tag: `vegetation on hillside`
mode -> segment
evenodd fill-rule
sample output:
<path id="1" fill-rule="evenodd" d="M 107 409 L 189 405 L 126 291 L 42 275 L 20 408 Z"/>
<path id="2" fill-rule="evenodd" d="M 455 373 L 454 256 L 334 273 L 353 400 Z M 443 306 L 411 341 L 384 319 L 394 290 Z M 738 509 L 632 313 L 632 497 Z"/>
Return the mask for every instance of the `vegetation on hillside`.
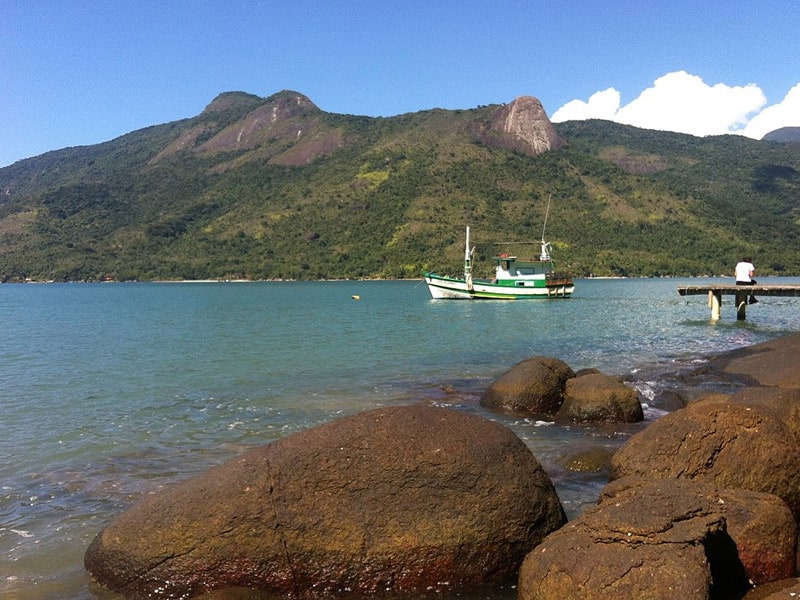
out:
<path id="1" fill-rule="evenodd" d="M 244 278 L 259 279 L 414 278 L 427 269 L 456 273 L 462 260 L 464 225 L 470 225 L 478 248 L 477 274 L 505 240 L 535 241 L 541 236 L 547 200 L 552 199 L 546 230 L 558 265 L 578 275 L 652 276 L 729 274 L 741 255 L 752 255 L 760 274 L 800 275 L 800 144 L 774 144 L 729 135 L 705 138 L 645 130 L 601 121 L 567 122 L 556 127 L 569 146 L 534 157 L 478 143 L 470 128 L 491 113 L 491 107 L 460 111 L 433 110 L 387 118 L 334 115 L 311 108 L 291 119 L 298 131 L 311 127 L 320 141 L 304 148 L 324 148 L 306 164 L 291 164 L 301 153 L 290 137 L 266 139 L 257 147 L 201 153 L 198 145 L 234 124 L 261 104 L 276 100 L 235 93 L 222 95 L 199 117 L 140 130 L 100 145 L 55 151 L 0 169 L 0 276 L 4 280 L 96 280 Z M 182 149 L 177 142 L 191 134 L 195 149 Z M 535 246 L 521 246 L 517 252 L 535 252 Z"/>

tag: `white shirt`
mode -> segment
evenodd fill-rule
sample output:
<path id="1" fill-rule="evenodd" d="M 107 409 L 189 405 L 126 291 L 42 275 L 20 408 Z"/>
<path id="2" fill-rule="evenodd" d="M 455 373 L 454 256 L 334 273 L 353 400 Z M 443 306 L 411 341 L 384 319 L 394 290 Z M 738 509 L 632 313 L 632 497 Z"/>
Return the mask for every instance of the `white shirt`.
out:
<path id="1" fill-rule="evenodd" d="M 735 276 L 737 282 L 744 282 L 749 283 L 751 280 L 751 275 L 754 270 L 754 265 L 749 262 L 742 261 L 737 264 L 735 268 Z"/>

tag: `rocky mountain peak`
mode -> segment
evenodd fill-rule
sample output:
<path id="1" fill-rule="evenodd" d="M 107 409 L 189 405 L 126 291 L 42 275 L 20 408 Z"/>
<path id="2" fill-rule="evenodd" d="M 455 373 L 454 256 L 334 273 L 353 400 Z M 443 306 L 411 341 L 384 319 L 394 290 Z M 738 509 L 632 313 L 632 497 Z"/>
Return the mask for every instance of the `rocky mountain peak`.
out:
<path id="1" fill-rule="evenodd" d="M 320 134 L 314 139 L 316 145 L 310 149 L 306 145 L 309 132 L 320 133 L 317 114 L 322 112 L 309 98 L 299 93 L 285 90 L 264 98 L 242 92 L 226 92 L 219 95 L 205 108 L 198 123 L 186 129 L 150 161 L 154 164 L 178 152 L 189 150 L 199 153 L 213 154 L 223 152 L 252 151 L 260 147 L 264 149 L 260 157 L 270 156 L 277 162 L 288 164 L 304 164 L 318 155 L 331 151 L 340 145 L 340 141 L 336 136 Z M 277 153 L 285 153 L 289 147 L 297 148 L 302 145 L 302 151 L 296 149 L 291 157 L 273 157 Z M 270 147 L 276 143 L 279 149 Z"/>
<path id="2" fill-rule="evenodd" d="M 322 111 L 304 95 L 289 91 L 283 91 L 261 100 L 259 104 L 242 117 L 220 131 L 203 143 L 195 148 L 200 153 L 210 153 L 249 150 L 267 146 L 281 140 L 277 145 L 295 146 L 305 142 L 311 131 L 320 132 L 317 114 Z M 324 145 L 329 150 L 339 145 L 337 141 Z M 273 149 L 266 152 L 271 155 Z"/>
<path id="3" fill-rule="evenodd" d="M 224 112 L 238 106 L 253 108 L 265 101 L 261 98 L 252 94 L 234 91 L 235 92 L 225 92 L 220 94 L 209 104 L 205 108 L 202 114 L 207 114 L 219 112 Z"/>
<path id="4" fill-rule="evenodd" d="M 228 111 L 234 109 L 240 109 L 253 110 L 262 105 L 268 105 L 271 110 L 282 118 L 288 118 L 310 110 L 314 111 L 319 110 L 313 102 L 305 95 L 288 90 L 284 90 L 265 98 L 243 92 L 236 91 L 220 93 L 203 111 L 203 115 Z"/>
<path id="5" fill-rule="evenodd" d="M 531 155 L 536 155 L 565 146 L 567 142 L 558 135 L 554 127 L 548 118 L 540 102 L 537 98 L 529 96 L 522 96 L 496 110 L 487 123 L 480 128 L 478 135 L 483 143 L 516 151 Z"/>
<path id="6" fill-rule="evenodd" d="M 319 111 L 318 107 L 306 96 L 297 92 L 285 90 L 272 95 L 265 100 L 272 108 L 273 114 L 278 115 L 278 118 L 288 118 L 300 115 L 310 111 L 314 112 Z"/>

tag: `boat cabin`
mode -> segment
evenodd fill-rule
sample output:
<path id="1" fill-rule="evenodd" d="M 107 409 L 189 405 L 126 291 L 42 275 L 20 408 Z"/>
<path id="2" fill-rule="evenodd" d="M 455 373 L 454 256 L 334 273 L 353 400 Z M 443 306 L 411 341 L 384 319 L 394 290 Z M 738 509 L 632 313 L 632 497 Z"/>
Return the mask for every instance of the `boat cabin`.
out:
<path id="1" fill-rule="evenodd" d="M 515 256 L 511 256 L 503 254 L 495 258 L 496 262 L 495 276 L 497 280 L 518 279 L 533 278 L 540 279 L 553 271 L 553 265 L 551 260 L 527 261 L 520 260 Z"/>

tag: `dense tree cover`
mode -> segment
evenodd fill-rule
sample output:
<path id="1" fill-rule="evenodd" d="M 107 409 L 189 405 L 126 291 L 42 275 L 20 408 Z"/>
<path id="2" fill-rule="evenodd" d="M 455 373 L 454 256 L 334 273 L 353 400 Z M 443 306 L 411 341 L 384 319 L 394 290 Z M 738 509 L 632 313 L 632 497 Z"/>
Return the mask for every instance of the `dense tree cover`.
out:
<path id="1" fill-rule="evenodd" d="M 195 148 L 267 100 L 244 94 L 221 95 L 210 110 L 195 118 L 148 128 L 99 145 L 55 151 L 0 169 L 0 276 L 3 280 L 196 279 L 217 278 L 290 279 L 419 277 L 426 268 L 458 273 L 462 257 L 464 227 L 471 224 L 479 274 L 502 242 L 539 240 L 549 199 L 546 233 L 558 264 L 578 275 L 666 276 L 728 274 L 741 255 L 752 255 L 760 273 L 800 275 L 800 144 L 765 143 L 736 136 L 700 137 L 644 130 L 601 121 L 569 122 L 556 126 L 569 146 L 534 157 L 479 144 L 473 134 L 473 125 L 490 115 L 491 107 L 462 111 L 435 110 L 382 119 L 317 112 L 312 115 L 319 133 L 334 132 L 342 142 L 336 149 L 297 166 L 274 159 L 293 145 L 292 138 L 265 140 L 263 146 L 206 153 L 187 148 L 164 152 L 187 132 L 196 131 Z M 536 245 L 514 247 L 519 254 L 535 254 Z"/>

